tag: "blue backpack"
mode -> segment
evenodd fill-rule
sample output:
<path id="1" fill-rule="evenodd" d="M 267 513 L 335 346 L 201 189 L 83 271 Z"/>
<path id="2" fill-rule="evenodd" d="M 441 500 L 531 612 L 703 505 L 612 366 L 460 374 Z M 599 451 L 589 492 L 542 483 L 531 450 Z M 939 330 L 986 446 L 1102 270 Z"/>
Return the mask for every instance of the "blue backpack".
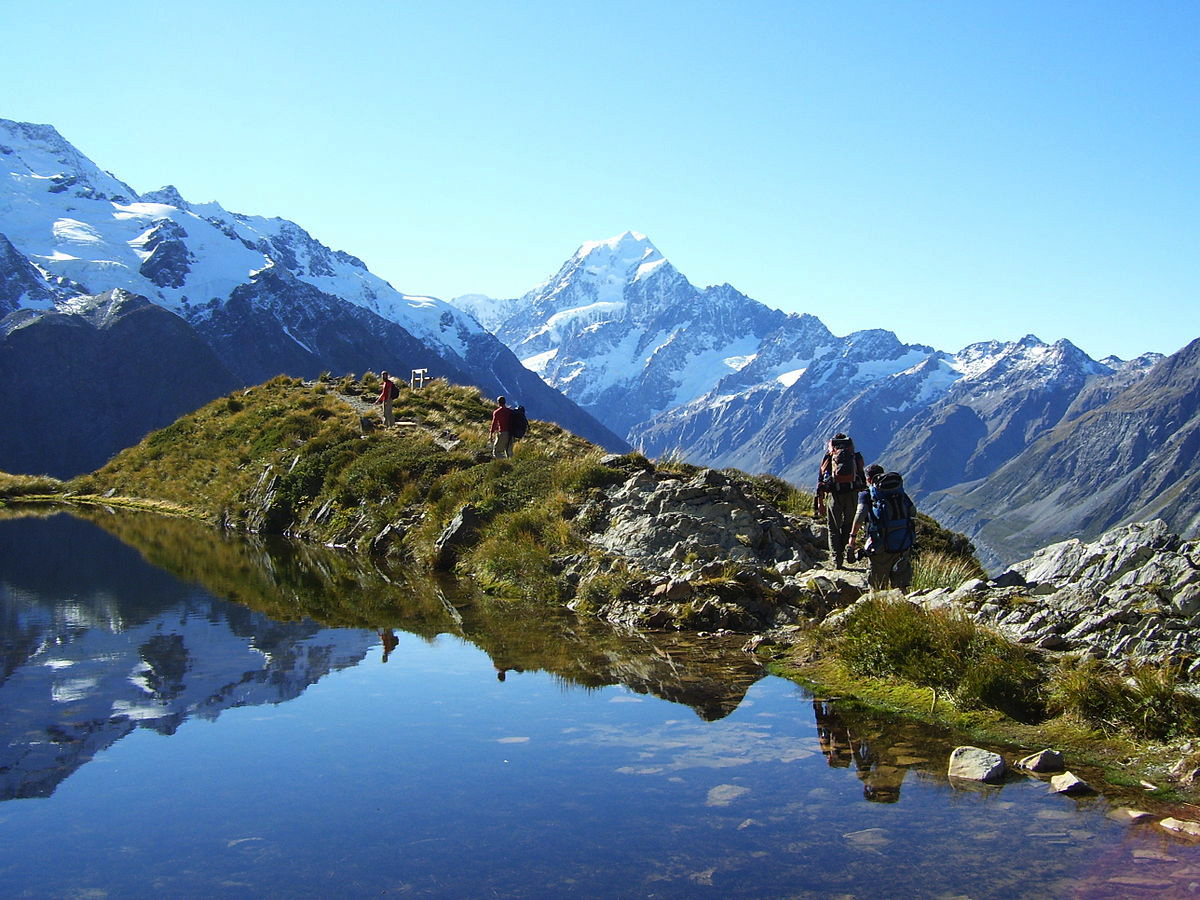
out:
<path id="1" fill-rule="evenodd" d="M 891 553 L 899 553 L 912 549 L 915 537 L 915 508 L 903 488 L 902 476 L 895 472 L 884 475 L 878 482 L 869 487 L 870 504 L 868 530 L 872 548 Z"/>

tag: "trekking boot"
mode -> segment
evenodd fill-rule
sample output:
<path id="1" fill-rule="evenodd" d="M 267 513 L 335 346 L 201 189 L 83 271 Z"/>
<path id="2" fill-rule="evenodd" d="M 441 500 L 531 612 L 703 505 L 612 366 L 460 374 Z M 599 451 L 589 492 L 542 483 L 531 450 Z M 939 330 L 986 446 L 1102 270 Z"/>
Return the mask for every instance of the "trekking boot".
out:
<path id="1" fill-rule="evenodd" d="M 835 552 L 835 569 L 844 569 L 843 554 L 840 552 Z"/>
<path id="2" fill-rule="evenodd" d="M 846 551 L 845 557 L 848 564 L 854 564 L 857 560 L 857 554 L 854 546 L 849 546 Z"/>

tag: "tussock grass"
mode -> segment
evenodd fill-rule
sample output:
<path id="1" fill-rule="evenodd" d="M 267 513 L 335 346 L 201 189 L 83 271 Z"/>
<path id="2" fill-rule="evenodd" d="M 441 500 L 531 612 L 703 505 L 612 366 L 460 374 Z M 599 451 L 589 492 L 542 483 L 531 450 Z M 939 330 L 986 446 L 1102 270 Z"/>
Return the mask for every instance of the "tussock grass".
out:
<path id="1" fill-rule="evenodd" d="M 62 493 L 63 483 L 57 479 L 43 475 L 25 475 L 0 472 L 0 501 L 16 499 L 23 497 L 51 495 Z"/>
<path id="2" fill-rule="evenodd" d="M 654 461 L 655 467 L 660 471 L 674 473 L 685 477 L 689 477 L 697 473 L 702 467 L 686 462 L 681 450 L 675 449 L 661 456 Z"/>
<path id="3" fill-rule="evenodd" d="M 912 564 L 913 568 L 912 590 L 947 589 L 955 589 L 969 579 L 986 577 L 986 573 L 974 557 L 953 554 L 940 550 L 921 550 L 913 554 Z"/>
<path id="4" fill-rule="evenodd" d="M 437 538 L 462 507 L 473 506 L 482 525 L 471 549 L 460 557 L 460 566 L 491 591 L 505 596 L 559 600 L 563 590 L 553 570 L 554 555 L 587 550 L 573 528 L 574 513 L 586 499 L 625 477 L 601 463 L 604 451 L 550 423 L 531 421 L 529 436 L 518 443 L 512 459 L 493 460 L 487 451 L 491 404 L 476 390 L 434 380 L 418 391 L 404 389 L 396 402 L 397 418 L 419 422 L 419 426 L 362 434 L 357 414 L 338 394 L 369 396 L 378 389 L 378 377 L 370 372 L 361 379 L 345 378 L 334 393 L 324 381 L 311 386 L 283 376 L 255 388 L 218 399 L 121 453 L 104 468 L 70 483 L 71 490 L 84 495 L 112 494 L 179 507 L 215 522 L 366 548 L 386 526 L 400 524 L 390 551 L 410 559 L 431 560 Z"/>
<path id="5" fill-rule="evenodd" d="M 1028 650 L 978 626 L 962 614 L 941 610 L 927 610 L 905 600 L 875 596 L 854 608 L 846 621 L 844 630 L 832 642 L 832 650 L 853 673 L 876 678 L 896 677 L 950 696 L 963 708 L 982 707 L 998 710 L 1019 721 L 1036 721 L 1044 715 L 1044 705 L 1039 688 L 1039 668 Z"/>
<path id="6" fill-rule="evenodd" d="M 1089 658 L 1065 657 L 1052 675 L 1048 695 L 1048 704 L 1051 711 L 1109 733 L 1128 732 L 1139 738 L 1162 740 L 1197 734 L 1200 729 L 1200 698 L 1180 690 L 1178 665 L 1169 661 L 1158 665 L 1148 663 L 1132 666 L 1128 677 L 1123 677 L 1110 666 Z"/>
<path id="7" fill-rule="evenodd" d="M 621 599 L 635 584 L 636 578 L 625 563 L 620 562 L 615 565 L 598 570 L 580 585 L 576 596 L 575 609 L 579 612 L 585 614 L 593 613 L 607 603 Z"/>
<path id="8" fill-rule="evenodd" d="M 815 499 L 812 494 L 801 490 L 786 480 L 770 474 L 747 475 L 737 470 L 726 469 L 725 472 L 743 482 L 751 494 L 762 500 L 775 506 L 785 513 L 799 517 L 812 516 Z"/>
<path id="9" fill-rule="evenodd" d="M 71 480 L 68 485 L 76 492 L 98 494 L 110 490 L 121 496 L 161 500 L 199 512 L 215 520 L 227 515 L 235 520 L 245 513 L 245 500 L 268 465 L 292 471 L 290 491 L 303 493 L 305 484 L 296 470 L 306 456 L 359 437 L 358 418 L 346 404 L 325 392 L 303 387 L 299 380 L 280 376 L 265 384 L 221 398 L 147 436 L 141 443 L 123 451 L 97 472 Z"/>

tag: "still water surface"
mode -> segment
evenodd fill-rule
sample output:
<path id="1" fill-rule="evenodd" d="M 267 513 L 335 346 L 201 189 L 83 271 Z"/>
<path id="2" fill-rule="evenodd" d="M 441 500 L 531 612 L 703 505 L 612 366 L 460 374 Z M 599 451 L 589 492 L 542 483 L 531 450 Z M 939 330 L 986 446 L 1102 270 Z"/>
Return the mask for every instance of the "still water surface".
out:
<path id="1" fill-rule="evenodd" d="M 1200 851 L 1152 825 L 1127 826 L 1108 819 L 1116 799 L 1057 797 L 1040 781 L 1020 779 L 983 791 L 953 787 L 942 775 L 953 738 L 817 700 L 788 681 L 766 676 L 738 649 L 666 636 L 655 642 L 540 609 L 506 605 L 380 571 L 336 553 L 243 540 L 152 517 L 96 515 L 94 522 L 61 515 L 0 520 L 0 619 L 4 651 L 0 698 L 0 892 L 7 897 L 1066 897 L 1193 896 L 1200 888 Z"/>

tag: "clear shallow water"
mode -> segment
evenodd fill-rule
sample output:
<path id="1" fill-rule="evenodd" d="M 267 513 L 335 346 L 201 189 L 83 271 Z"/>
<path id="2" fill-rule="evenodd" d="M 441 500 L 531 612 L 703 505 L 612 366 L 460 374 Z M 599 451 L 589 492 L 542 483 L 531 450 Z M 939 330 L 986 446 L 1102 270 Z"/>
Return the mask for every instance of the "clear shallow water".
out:
<path id="1" fill-rule="evenodd" d="M 978 791 L 954 788 L 941 776 L 951 740 L 817 701 L 789 682 L 761 675 L 740 653 L 665 637 L 661 645 L 539 610 L 505 607 L 396 580 L 313 550 L 266 547 L 155 519 L 101 519 L 102 526 L 60 516 L 0 522 L 0 621 L 4 637 L 0 709 L 0 884 L 5 896 L 64 897 L 359 897 L 384 895 L 446 897 L 1061 897 L 1192 896 L 1200 887 L 1200 850 L 1151 826 L 1122 826 L 1108 819 L 1109 800 L 1061 798 L 1033 779 Z M 304 610 L 330 621 L 336 610 L 370 608 L 370 627 L 332 627 L 292 615 Z"/>

